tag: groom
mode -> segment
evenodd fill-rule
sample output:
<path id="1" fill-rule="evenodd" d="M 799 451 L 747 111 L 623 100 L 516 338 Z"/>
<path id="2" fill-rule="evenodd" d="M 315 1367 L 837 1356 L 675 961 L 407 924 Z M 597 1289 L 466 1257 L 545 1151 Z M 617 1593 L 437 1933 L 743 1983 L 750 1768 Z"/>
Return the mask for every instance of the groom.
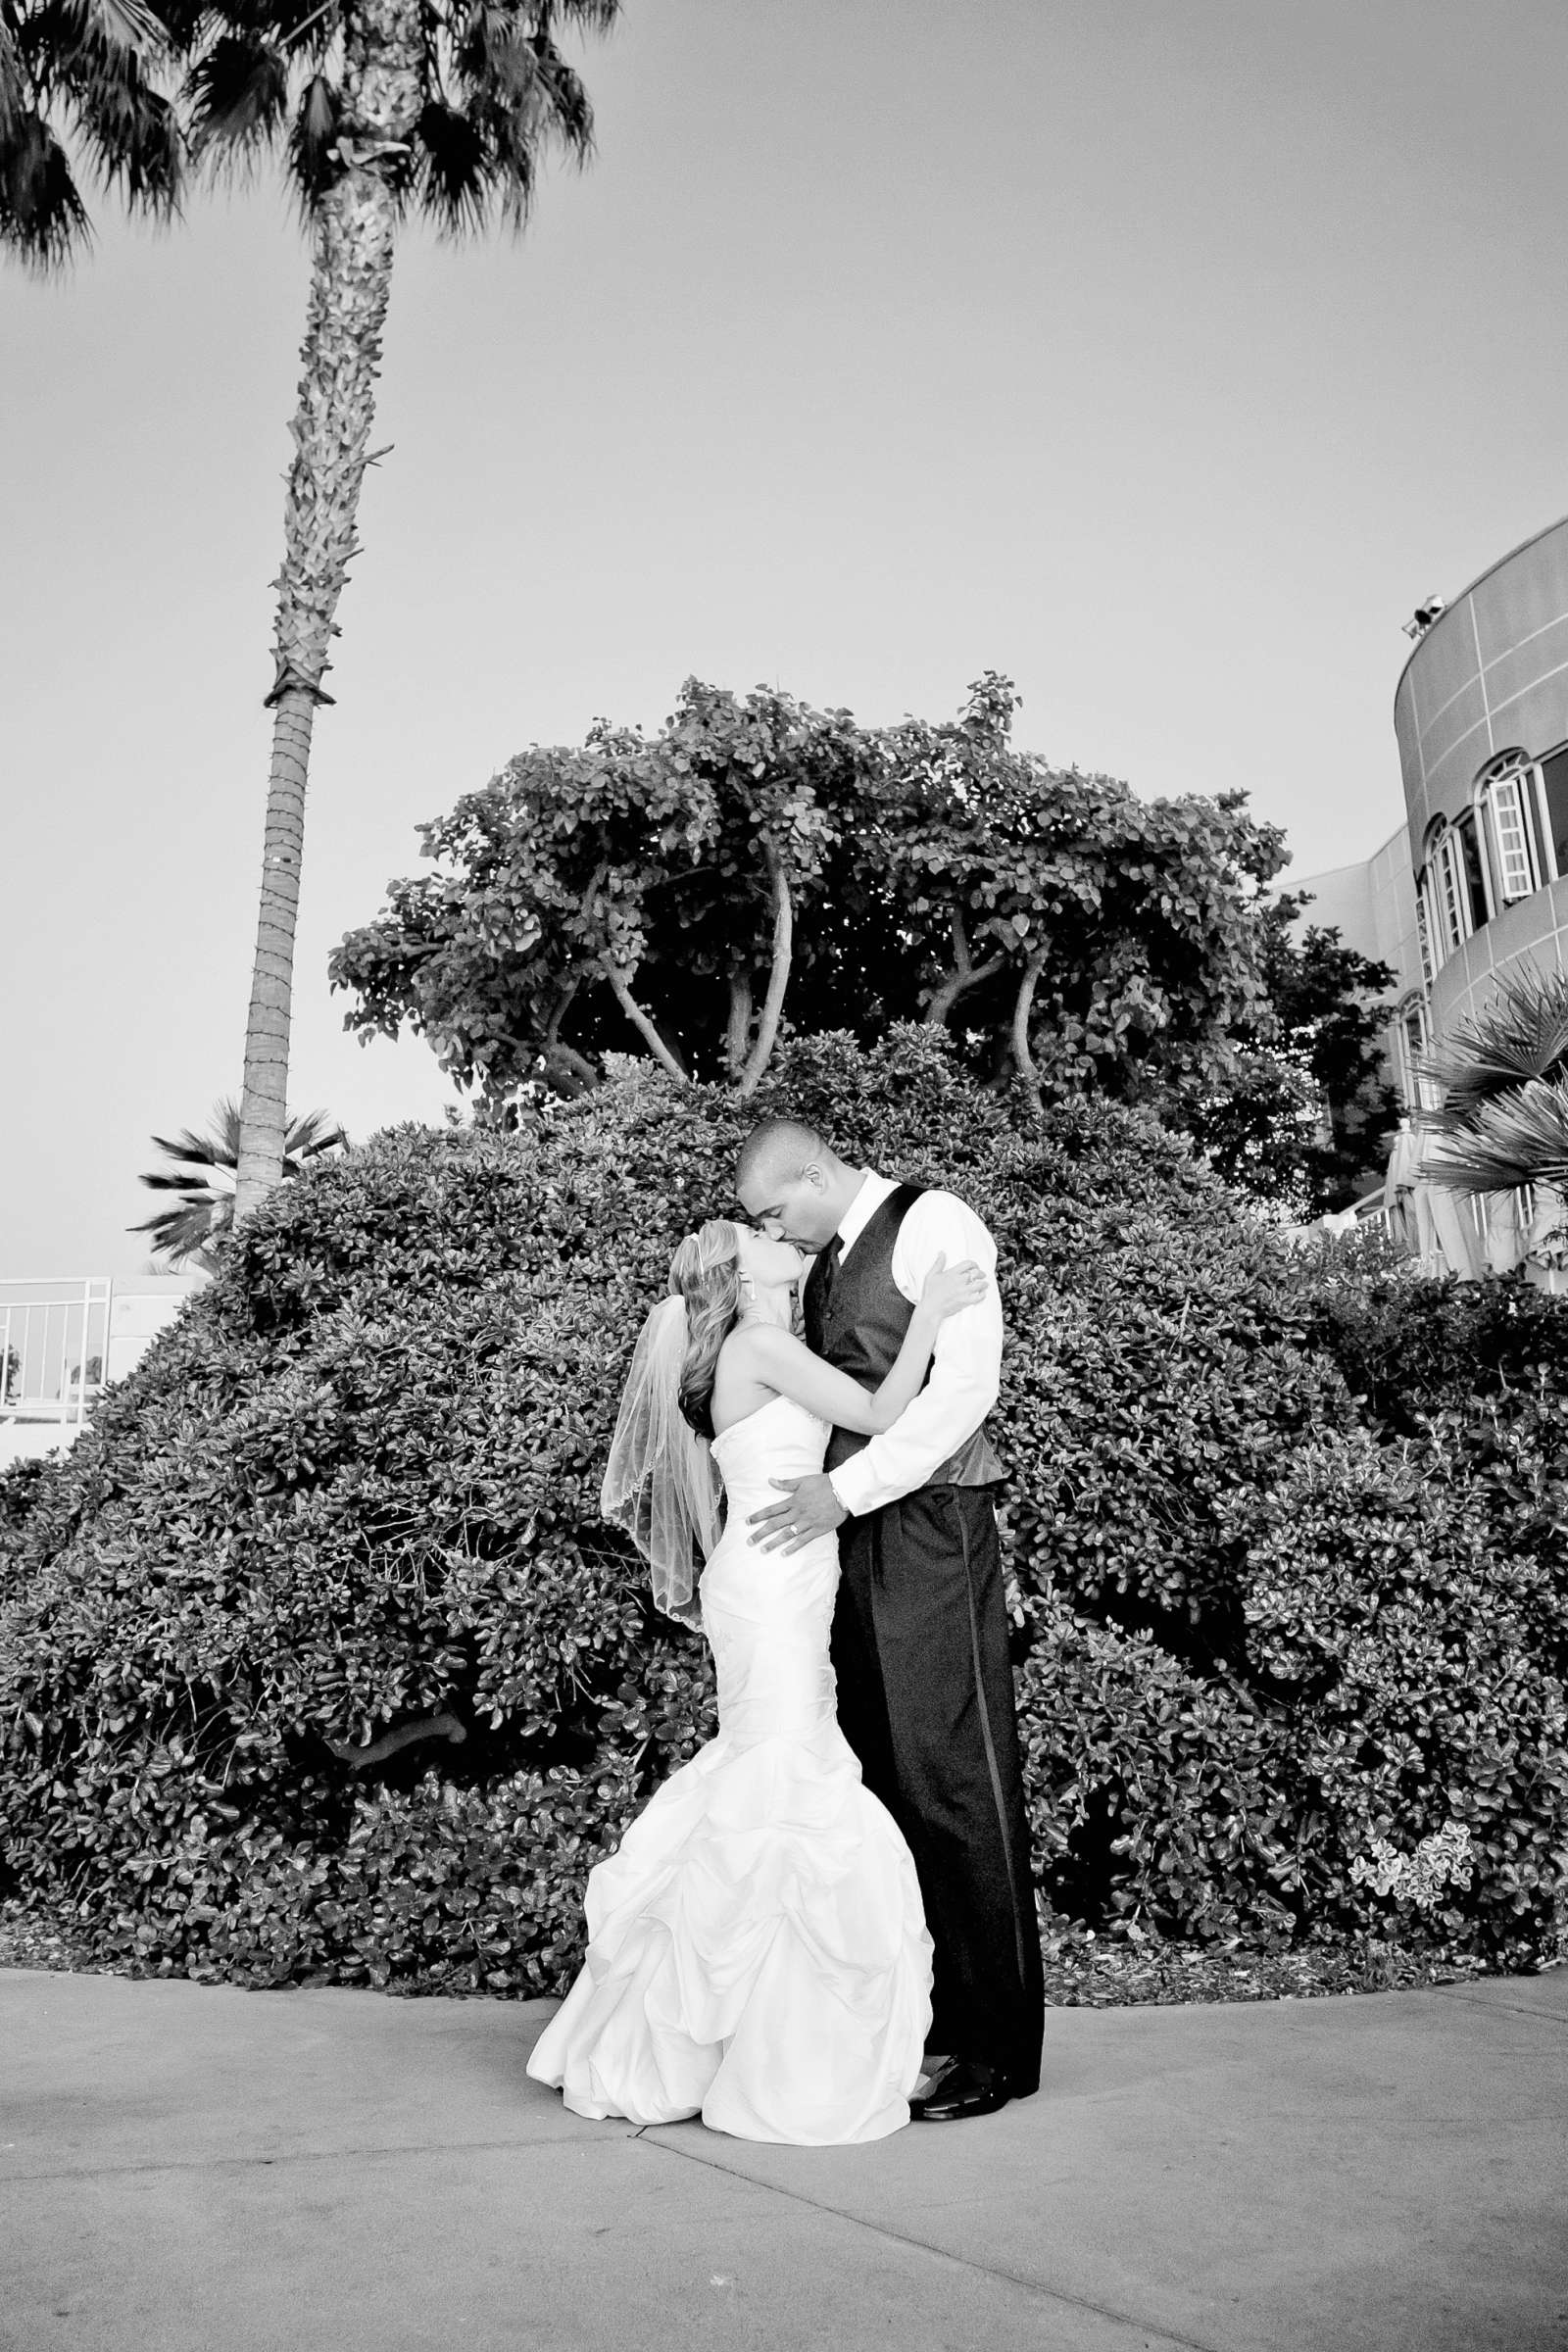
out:
<path id="1" fill-rule="evenodd" d="M 937 2122 L 989 2113 L 1038 2088 L 1043 2029 L 1043 1986 L 998 1534 L 989 1489 L 1003 1474 L 982 1426 L 998 1393 L 1004 1326 L 994 1279 L 983 1301 L 943 1325 L 926 1387 L 890 1431 L 870 1439 L 835 1428 L 822 1475 L 786 1483 L 789 1498 L 755 1516 L 754 1542 L 788 1552 L 840 1527 L 841 1579 L 831 1640 L 841 1724 L 872 1791 L 888 1806 L 912 1850 L 935 1952 L 932 2032 L 924 2088 L 910 2103 L 913 2117 Z M 843 1161 L 809 1126 L 777 1118 L 758 1125 L 741 1150 L 735 1188 L 750 1220 L 763 1232 L 817 1254 L 803 1297 L 808 1346 L 868 1388 L 890 1371 L 933 1258 L 973 1259 L 994 1278 L 996 1248 L 980 1219 L 952 1194 L 906 1185 Z"/>

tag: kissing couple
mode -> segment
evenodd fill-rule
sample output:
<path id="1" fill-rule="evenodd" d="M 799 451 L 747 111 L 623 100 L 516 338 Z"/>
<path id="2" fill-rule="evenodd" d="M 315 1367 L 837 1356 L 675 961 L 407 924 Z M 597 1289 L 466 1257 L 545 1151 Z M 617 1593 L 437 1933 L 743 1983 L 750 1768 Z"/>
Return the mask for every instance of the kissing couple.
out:
<path id="1" fill-rule="evenodd" d="M 1004 1329 L 992 1237 L 962 1200 L 846 1163 L 810 1126 L 770 1118 L 745 1141 L 734 1185 L 746 1220 L 714 1219 L 682 1241 L 634 1352 L 604 1481 L 602 1507 L 649 1559 L 658 1605 L 692 1622 L 694 1579 L 717 1683 L 718 1734 L 662 1786 L 586 1884 L 586 1961 L 527 2063 L 577 2114 L 655 2125 L 692 2117 L 743 2139 L 821 2145 L 879 2139 L 907 2123 L 983 2116 L 1038 2088 L 1044 2017 L 1041 1965 L 993 1487 L 1003 1474 L 983 1427 L 998 1394 Z M 795 1297 L 804 1274 L 804 1341 L 793 1334 Z"/>

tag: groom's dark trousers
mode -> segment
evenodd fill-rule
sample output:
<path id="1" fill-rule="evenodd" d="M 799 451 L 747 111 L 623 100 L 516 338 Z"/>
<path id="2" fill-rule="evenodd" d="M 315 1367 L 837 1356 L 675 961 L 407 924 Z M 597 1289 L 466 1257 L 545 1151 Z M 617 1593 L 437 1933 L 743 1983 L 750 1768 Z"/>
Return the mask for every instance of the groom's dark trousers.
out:
<path id="1" fill-rule="evenodd" d="M 841 1580 L 831 1638 L 840 1721 L 870 1789 L 888 1806 L 911 1849 L 934 1947 L 932 2049 L 1002 2068 L 1019 2095 L 1038 2088 L 1044 2014 L 1041 1957 L 1018 1744 L 1000 1546 L 988 1484 L 967 1482 L 996 1468 L 979 1434 L 934 1483 L 840 1528 Z M 874 1385 L 892 1368 L 912 1311 L 892 1279 L 892 1247 L 917 1188 L 902 1186 L 880 1206 L 836 1270 L 819 1257 L 804 1297 L 806 1337 L 811 1348 L 861 1382 Z M 835 1430 L 827 1457 L 833 1469 L 866 1441 Z"/>

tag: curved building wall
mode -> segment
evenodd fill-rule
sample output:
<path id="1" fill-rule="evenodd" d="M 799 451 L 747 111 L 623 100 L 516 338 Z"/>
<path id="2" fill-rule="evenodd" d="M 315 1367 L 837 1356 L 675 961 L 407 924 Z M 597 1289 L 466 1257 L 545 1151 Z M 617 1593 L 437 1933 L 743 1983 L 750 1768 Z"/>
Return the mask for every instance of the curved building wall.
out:
<path id="1" fill-rule="evenodd" d="M 1568 524 L 1565 517 L 1496 563 L 1438 616 L 1415 646 L 1398 680 L 1395 708 L 1432 1029 L 1439 1034 L 1489 993 L 1494 973 L 1518 962 L 1568 968 Z"/>
<path id="2" fill-rule="evenodd" d="M 1476 932 L 1440 967 L 1432 983 L 1430 1001 L 1433 1033 L 1443 1035 L 1471 1010 L 1482 1008 L 1491 999 L 1495 973 L 1524 961 L 1537 969 L 1547 967 L 1568 971 L 1568 880 L 1557 880 L 1502 912 Z"/>
<path id="3" fill-rule="evenodd" d="M 1496 564 L 1442 612 L 1411 652 L 1396 691 L 1395 719 L 1413 847 L 1418 847 L 1435 816 L 1455 816 L 1468 803 L 1477 774 L 1498 754 L 1516 747 L 1540 754 L 1568 741 L 1568 522 L 1567 516 Z"/>

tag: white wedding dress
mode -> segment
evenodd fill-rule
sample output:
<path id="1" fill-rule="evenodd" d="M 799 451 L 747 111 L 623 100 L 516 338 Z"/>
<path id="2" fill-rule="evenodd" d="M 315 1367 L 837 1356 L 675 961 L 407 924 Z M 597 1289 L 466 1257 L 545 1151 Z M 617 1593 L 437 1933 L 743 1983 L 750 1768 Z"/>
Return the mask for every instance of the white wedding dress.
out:
<path id="1" fill-rule="evenodd" d="M 905 2125 L 930 2024 L 931 1949 L 912 1859 L 889 1813 L 861 1784 L 859 1766 L 837 1724 L 828 1639 L 838 1578 L 837 1538 L 828 1535 L 788 1555 L 749 1544 L 747 1515 L 779 1497 L 769 1481 L 820 1471 L 829 1427 L 782 1396 L 721 1433 L 712 1446 L 727 1492 L 727 1527 L 701 1579 L 702 1621 L 717 1666 L 719 1733 L 662 1786 L 588 1880 L 586 1963 L 528 2059 L 529 2075 L 561 2089 L 574 2113 L 651 2125 L 690 2117 L 744 2139 L 810 2144 L 874 2140 Z"/>

